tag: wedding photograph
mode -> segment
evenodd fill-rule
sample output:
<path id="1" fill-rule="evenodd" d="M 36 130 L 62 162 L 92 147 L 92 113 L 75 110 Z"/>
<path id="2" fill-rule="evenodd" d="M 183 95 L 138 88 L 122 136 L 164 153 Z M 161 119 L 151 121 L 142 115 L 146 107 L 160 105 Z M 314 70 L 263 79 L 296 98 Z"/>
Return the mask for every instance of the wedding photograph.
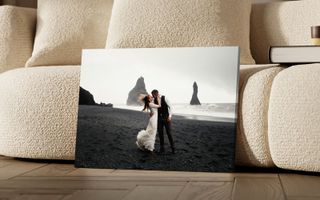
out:
<path id="1" fill-rule="evenodd" d="M 213 47 L 208 48 L 117 49 L 109 50 L 87 50 L 83 52 L 79 98 L 78 123 L 75 167 L 122 169 L 166 170 L 175 171 L 206 171 L 225 172 L 234 170 L 236 126 L 239 55 L 239 47 Z"/>

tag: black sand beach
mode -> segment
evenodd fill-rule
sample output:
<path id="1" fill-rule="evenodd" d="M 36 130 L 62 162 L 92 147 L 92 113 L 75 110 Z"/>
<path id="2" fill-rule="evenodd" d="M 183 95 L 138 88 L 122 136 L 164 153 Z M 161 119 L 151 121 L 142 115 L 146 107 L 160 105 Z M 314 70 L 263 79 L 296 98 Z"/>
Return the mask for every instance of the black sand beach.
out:
<path id="1" fill-rule="evenodd" d="M 140 169 L 168 170 L 173 171 L 204 171 L 225 172 L 234 170 L 234 156 L 236 123 L 207 121 L 191 120 L 178 116 L 173 116 L 172 132 L 176 147 L 176 154 L 171 154 L 169 143 L 165 133 L 166 153 L 163 154 L 157 153 L 159 146 L 158 135 L 156 143 L 156 152 L 151 153 L 140 151 L 135 144 L 137 133 L 141 130 L 146 128 L 148 121 L 148 115 L 142 112 L 120 109 L 96 106 L 90 106 L 80 105 L 79 110 L 79 115 L 75 165 L 78 167 L 101 168 Z"/>

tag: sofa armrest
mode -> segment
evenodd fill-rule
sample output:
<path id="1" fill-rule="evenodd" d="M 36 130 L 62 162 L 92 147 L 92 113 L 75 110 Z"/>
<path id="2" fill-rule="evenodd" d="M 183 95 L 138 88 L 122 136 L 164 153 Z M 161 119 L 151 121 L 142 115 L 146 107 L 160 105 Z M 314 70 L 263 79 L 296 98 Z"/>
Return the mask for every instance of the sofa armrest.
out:
<path id="1" fill-rule="evenodd" d="M 48 159 L 54 159 L 73 160 L 75 153 L 76 130 L 77 122 L 79 88 L 80 66 L 51 66 L 49 67 L 21 68 L 8 71 L 0 74 L 0 151 L 0 155 L 25 158 Z"/>
<path id="2" fill-rule="evenodd" d="M 320 172 L 320 95 L 320 64 L 308 64 L 306 65 L 296 65 L 282 70 L 275 78 L 272 85 L 269 102 L 268 123 L 268 138 L 271 156 L 276 166 L 282 168 L 294 170 L 315 171 Z"/>
<path id="3" fill-rule="evenodd" d="M 271 157 L 268 142 L 268 109 L 269 97 L 272 84 L 274 78 L 283 68 L 276 64 L 271 65 L 244 65 L 240 66 L 239 98 L 238 115 L 238 121 L 237 125 L 238 127 L 236 141 L 237 141 L 236 150 L 236 164 L 240 166 L 275 167 Z"/>

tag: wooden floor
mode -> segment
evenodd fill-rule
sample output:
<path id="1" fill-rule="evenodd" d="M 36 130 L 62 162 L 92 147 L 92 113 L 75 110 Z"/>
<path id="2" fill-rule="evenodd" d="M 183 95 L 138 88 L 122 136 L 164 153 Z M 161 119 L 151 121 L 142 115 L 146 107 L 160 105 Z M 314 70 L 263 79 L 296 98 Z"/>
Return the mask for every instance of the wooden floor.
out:
<path id="1" fill-rule="evenodd" d="M 246 200 L 255 199 L 259 200 L 270 199 L 275 200 L 279 199 L 296 200 L 316 200 L 320 199 L 320 178 L 319 174 L 306 175 L 285 172 L 283 173 L 247 173 L 201 173 L 179 172 L 171 172 L 124 170 L 100 169 L 80 169 L 74 168 L 73 164 L 64 164 L 23 161 L 0 156 L 0 199 L 33 199 L 54 200 L 58 199 L 75 200 L 113 199 L 164 200 L 179 199 L 177 200 L 216 199 L 225 199 Z"/>

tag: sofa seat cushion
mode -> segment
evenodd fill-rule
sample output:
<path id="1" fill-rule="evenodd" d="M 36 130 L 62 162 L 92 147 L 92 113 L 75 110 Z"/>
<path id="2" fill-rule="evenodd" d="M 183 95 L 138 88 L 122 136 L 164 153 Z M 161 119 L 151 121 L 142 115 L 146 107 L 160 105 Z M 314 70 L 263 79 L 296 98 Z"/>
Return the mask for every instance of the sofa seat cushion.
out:
<path id="1" fill-rule="evenodd" d="M 48 67 L 25 68 L 9 71 L 0 75 L 0 90 L 1 94 L 6 94 L 0 96 L 0 106 L 3 110 L 0 114 L 0 154 L 14 157 L 48 159 L 74 159 L 74 151 L 76 138 L 77 110 L 79 87 L 79 76 L 80 68 L 77 66 L 52 66 Z M 241 66 L 240 73 L 240 98 L 239 117 L 237 141 L 237 163 L 242 165 L 251 166 L 260 166 L 267 167 L 274 166 L 269 152 L 267 136 L 266 108 L 268 102 L 269 92 L 273 78 L 281 69 L 275 65 L 253 66 Z"/>
<path id="2" fill-rule="evenodd" d="M 293 66 L 282 71 L 275 77 L 271 90 L 269 108 L 269 142 L 271 155 L 274 162 L 278 167 L 293 170 L 320 171 L 320 96 L 320 64 L 310 64 L 308 65 L 301 65 Z"/>
<path id="3" fill-rule="evenodd" d="M 23 67 L 28 59 L 32 55 L 33 42 L 36 24 L 36 9 L 16 7 L 12 6 L 0 6 L 0 73 L 14 68 Z"/>
<path id="4" fill-rule="evenodd" d="M 77 112 L 78 107 L 79 81 L 80 70 L 79 66 L 52 67 L 26 68 L 15 69 L 0 74 L 0 106 L 1 110 L 0 115 L 0 154 L 8 156 L 24 158 L 49 159 L 56 159 L 73 160 L 75 152 Z"/>
<path id="5" fill-rule="evenodd" d="M 248 166 L 269 167 L 273 167 L 274 165 L 270 154 L 268 140 L 268 109 L 269 97 L 272 84 L 274 78 L 283 68 L 276 65 L 241 65 L 240 70 L 239 100 L 238 119 L 237 146 L 236 151 L 236 161 L 237 165 Z"/>

